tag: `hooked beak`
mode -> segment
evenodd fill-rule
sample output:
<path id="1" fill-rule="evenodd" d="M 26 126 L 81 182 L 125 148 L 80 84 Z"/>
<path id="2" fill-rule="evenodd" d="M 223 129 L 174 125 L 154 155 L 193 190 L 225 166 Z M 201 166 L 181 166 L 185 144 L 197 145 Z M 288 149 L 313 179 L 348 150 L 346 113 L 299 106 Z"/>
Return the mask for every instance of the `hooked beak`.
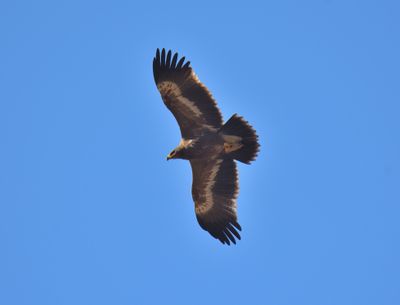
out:
<path id="1" fill-rule="evenodd" d="M 173 159 L 173 158 L 175 154 L 175 150 L 172 151 L 172 152 L 168 154 L 167 159 L 167 161 L 171 159 Z"/>

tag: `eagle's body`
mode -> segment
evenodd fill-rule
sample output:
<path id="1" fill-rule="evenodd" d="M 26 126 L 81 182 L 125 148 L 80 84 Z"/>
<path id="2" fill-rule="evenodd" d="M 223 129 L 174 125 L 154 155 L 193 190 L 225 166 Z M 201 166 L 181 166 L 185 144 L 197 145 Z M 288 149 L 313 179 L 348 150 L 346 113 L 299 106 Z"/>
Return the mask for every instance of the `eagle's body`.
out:
<path id="1" fill-rule="evenodd" d="M 178 146 L 168 155 L 167 159 L 184 159 L 190 161 L 193 175 L 192 196 L 195 203 L 195 210 L 198 221 L 201 227 L 223 243 L 236 243 L 235 238 L 240 239 L 240 226 L 237 221 L 236 208 L 236 200 L 238 192 L 238 185 L 237 172 L 235 160 L 248 164 L 256 158 L 259 149 L 258 138 L 253 128 L 242 118 L 235 114 L 224 124 L 219 110 L 209 91 L 199 80 L 190 66 L 190 62 L 184 63 L 184 57 L 179 60 L 176 52 L 172 58 L 171 50 L 167 54 L 163 48 L 161 55 L 158 49 L 153 62 L 153 70 L 155 82 L 165 104 L 174 115 L 180 127 L 182 138 Z"/>
<path id="2" fill-rule="evenodd" d="M 222 136 L 216 132 L 213 132 L 200 136 L 197 138 L 185 140 L 182 140 L 178 146 L 175 150 L 175 154 L 172 158 L 178 158 L 188 160 L 209 158 L 214 159 L 222 156 L 224 149 L 224 141 Z"/>

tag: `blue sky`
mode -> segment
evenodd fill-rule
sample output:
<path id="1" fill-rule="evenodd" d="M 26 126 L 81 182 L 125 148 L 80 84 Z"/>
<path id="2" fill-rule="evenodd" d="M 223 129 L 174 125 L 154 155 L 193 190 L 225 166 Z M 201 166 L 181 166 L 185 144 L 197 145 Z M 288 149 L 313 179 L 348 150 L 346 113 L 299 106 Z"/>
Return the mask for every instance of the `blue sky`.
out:
<path id="1" fill-rule="evenodd" d="M 201 1 L 194 2 L 156 1 L 139 4 L 132 1 L 3 1 L 0 5 L 0 242 L 0 304 L 14 305 L 97 304 L 168 304 L 369 305 L 400 305 L 400 136 L 400 36 L 399 1 Z M 173 117 L 164 106 L 154 85 L 151 64 L 157 47 L 170 48 L 189 59 L 199 77 L 214 94 L 226 120 L 234 113 L 242 115 L 257 129 L 262 147 L 258 160 L 250 166 L 239 164 L 241 190 L 238 202 L 239 220 L 243 228 L 242 239 L 236 246 L 223 246 L 200 229 L 195 218 L 191 194 L 191 171 L 186 161 L 165 161 L 166 154 L 179 143 L 179 129 Z"/>

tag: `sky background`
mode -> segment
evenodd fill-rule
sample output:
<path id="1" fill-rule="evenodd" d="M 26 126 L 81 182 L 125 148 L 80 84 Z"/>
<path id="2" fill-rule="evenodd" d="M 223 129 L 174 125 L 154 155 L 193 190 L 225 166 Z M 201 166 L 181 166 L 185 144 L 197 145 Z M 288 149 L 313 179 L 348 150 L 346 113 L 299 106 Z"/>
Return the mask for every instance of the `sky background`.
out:
<path id="1" fill-rule="evenodd" d="M 1 1 L 0 9 L 0 305 L 166 304 L 177 305 L 217 304 L 320 305 L 400 305 L 400 3 L 396 1 L 327 1 L 150 1 L 139 4 L 132 1 Z M 188 58 L 199 77 L 216 97 L 226 121 L 234 112 L 242 115 L 257 129 L 262 147 L 258 159 L 250 166 L 240 164 L 239 221 L 243 228 L 241 241 L 235 246 L 224 246 L 199 227 L 196 220 L 191 195 L 191 169 L 186 161 L 165 161 L 166 155 L 179 143 L 180 133 L 174 118 L 161 101 L 152 77 L 152 59 L 158 47 L 171 49 Z"/>

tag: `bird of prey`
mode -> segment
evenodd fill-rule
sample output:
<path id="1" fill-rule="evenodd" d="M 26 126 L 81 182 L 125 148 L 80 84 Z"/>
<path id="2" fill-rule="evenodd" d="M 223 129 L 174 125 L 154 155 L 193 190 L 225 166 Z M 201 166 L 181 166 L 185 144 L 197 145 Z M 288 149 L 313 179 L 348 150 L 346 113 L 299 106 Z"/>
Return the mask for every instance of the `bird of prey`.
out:
<path id="1" fill-rule="evenodd" d="M 189 61 L 185 61 L 185 57 L 178 59 L 178 54 L 157 49 L 153 64 L 154 79 L 163 101 L 166 106 L 173 114 L 180 128 L 181 134 L 181 140 L 178 146 L 167 156 L 167 160 L 172 159 L 180 159 L 189 160 L 192 170 L 192 195 L 195 205 L 195 212 L 198 222 L 202 228 L 224 244 L 236 243 L 236 239 L 240 239 L 241 227 L 238 222 L 237 217 L 238 176 L 235 160 L 248 164 L 255 159 L 259 150 L 258 136 L 253 128 L 241 117 L 235 114 L 225 123 L 214 99 L 209 91 L 200 81 L 191 67 Z"/>

